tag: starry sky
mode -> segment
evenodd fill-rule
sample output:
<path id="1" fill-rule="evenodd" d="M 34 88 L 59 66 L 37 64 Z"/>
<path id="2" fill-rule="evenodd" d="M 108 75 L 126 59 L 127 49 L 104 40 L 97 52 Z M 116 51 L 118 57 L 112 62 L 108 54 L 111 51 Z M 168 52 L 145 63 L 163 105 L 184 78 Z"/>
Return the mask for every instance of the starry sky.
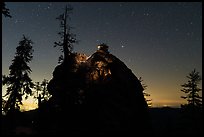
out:
<path id="1" fill-rule="evenodd" d="M 152 99 L 153 106 L 179 106 L 186 101 L 179 97 L 184 94 L 180 90 L 183 83 L 187 82 L 186 75 L 195 68 L 202 76 L 202 3 L 200 2 L 112 2 L 72 2 L 68 3 L 64 2 L 7 2 L 6 7 L 10 9 L 11 18 L 6 18 L 2 15 L 2 74 L 9 74 L 9 67 L 16 51 L 16 48 L 23 35 L 27 36 L 34 42 L 33 47 L 34 50 L 32 62 L 29 64 L 32 70 L 31 77 L 34 82 L 52 78 L 52 73 L 58 62 L 58 58 L 61 54 L 59 48 L 54 48 L 54 42 L 60 40 L 58 35 L 59 27 L 59 21 L 55 19 L 63 12 L 66 4 L 72 5 L 73 11 L 69 24 L 73 27 L 72 31 L 76 36 L 80 43 L 74 45 L 74 51 L 91 55 L 97 50 L 97 45 L 101 43 L 106 43 L 109 47 L 109 51 L 125 63 L 139 79 L 141 76 L 147 86 L 146 92 L 150 94 L 149 99 Z M 5 87 L 2 87 L 2 94 L 5 95 Z"/>

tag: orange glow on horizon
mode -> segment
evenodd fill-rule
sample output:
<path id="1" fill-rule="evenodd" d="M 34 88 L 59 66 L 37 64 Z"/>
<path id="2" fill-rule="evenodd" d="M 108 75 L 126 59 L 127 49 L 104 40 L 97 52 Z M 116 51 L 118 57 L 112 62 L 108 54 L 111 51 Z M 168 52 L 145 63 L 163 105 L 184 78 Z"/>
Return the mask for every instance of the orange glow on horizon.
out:
<path id="1" fill-rule="evenodd" d="M 157 101 L 152 101 L 152 103 L 151 107 L 180 107 L 180 105 L 186 103 L 184 100 L 183 102 L 179 100 L 159 100 Z M 21 107 L 21 111 L 27 111 L 32 110 L 38 108 L 38 105 L 36 101 L 35 102 L 31 100 L 25 100 L 27 101 L 23 101 L 23 105 Z"/>
<path id="2" fill-rule="evenodd" d="M 187 102 L 185 100 L 181 101 L 183 100 L 159 100 L 155 101 L 152 101 L 152 106 L 155 107 L 168 107 L 166 106 L 171 107 L 180 107 L 181 104 L 185 104 Z"/>

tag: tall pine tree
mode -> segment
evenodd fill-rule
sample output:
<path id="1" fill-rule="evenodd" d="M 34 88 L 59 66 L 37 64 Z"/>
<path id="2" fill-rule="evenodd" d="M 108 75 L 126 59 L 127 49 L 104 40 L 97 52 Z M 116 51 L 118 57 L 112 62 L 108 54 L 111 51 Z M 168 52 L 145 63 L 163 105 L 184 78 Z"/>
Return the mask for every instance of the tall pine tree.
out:
<path id="1" fill-rule="evenodd" d="M 68 20 L 70 20 L 70 13 L 72 13 L 73 8 L 69 5 L 65 7 L 65 10 L 63 14 L 59 15 L 59 17 L 55 18 L 60 21 L 60 25 L 61 31 L 57 33 L 60 35 L 61 40 L 57 42 L 53 43 L 55 44 L 54 47 L 58 47 L 57 46 L 61 47 L 60 49 L 64 54 L 64 56 L 61 55 L 59 58 L 59 63 L 61 63 L 61 61 L 66 62 L 71 60 L 69 59 L 71 55 L 73 48 L 73 44 L 76 43 L 77 43 L 76 36 L 76 35 L 70 32 L 71 28 L 69 24 L 68 26 Z"/>
<path id="2" fill-rule="evenodd" d="M 32 89 L 34 85 L 29 75 L 31 73 L 31 69 L 28 65 L 32 59 L 33 57 L 32 52 L 33 54 L 32 44 L 34 43 L 28 38 L 26 38 L 23 34 L 23 37 L 21 41 L 20 40 L 19 45 L 16 49 L 16 52 L 14 58 L 10 67 L 9 66 L 10 74 L 7 76 L 3 75 L 2 85 L 7 85 L 7 90 L 5 96 L 6 97 L 8 98 L 4 107 L 5 112 L 12 111 L 16 109 L 20 110 L 20 105 L 22 105 L 22 96 L 24 95 L 29 96 L 27 95 L 32 95 Z"/>
<path id="3" fill-rule="evenodd" d="M 196 72 L 195 68 L 192 72 L 191 71 L 187 77 L 188 78 L 188 82 L 181 85 L 182 89 L 180 90 L 186 94 L 186 96 L 181 96 L 181 98 L 186 99 L 188 103 L 187 105 L 189 106 L 196 107 L 202 107 L 202 97 L 200 97 L 199 93 L 202 89 L 201 90 L 198 86 L 201 80 L 201 75 L 200 77 L 199 72 Z"/>

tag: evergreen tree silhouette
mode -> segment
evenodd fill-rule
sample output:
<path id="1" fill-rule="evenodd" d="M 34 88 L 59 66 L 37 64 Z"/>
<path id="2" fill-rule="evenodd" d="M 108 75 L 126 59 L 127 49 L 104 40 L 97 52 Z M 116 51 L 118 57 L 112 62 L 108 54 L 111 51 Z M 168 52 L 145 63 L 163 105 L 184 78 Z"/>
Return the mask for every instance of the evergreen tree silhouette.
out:
<path id="1" fill-rule="evenodd" d="M 6 17 L 10 17 L 11 19 L 12 15 L 11 17 L 10 12 L 8 8 L 6 8 L 6 5 L 4 1 L 2 4 L 2 14 Z"/>
<path id="2" fill-rule="evenodd" d="M 34 88 L 36 92 L 35 91 L 36 95 L 33 97 L 36 99 L 38 99 L 38 108 L 40 106 L 41 102 L 41 96 L 40 92 L 42 88 L 41 89 L 40 82 L 35 82 Z"/>
<path id="3" fill-rule="evenodd" d="M 61 51 L 64 53 L 64 56 L 61 55 L 59 58 L 59 63 L 61 63 L 63 59 L 63 62 L 67 62 L 68 61 L 73 49 L 73 44 L 76 43 L 77 43 L 76 36 L 75 34 L 71 33 L 71 28 L 68 24 L 68 20 L 70 20 L 70 15 L 72 12 L 73 8 L 69 5 L 65 7 L 65 10 L 63 14 L 59 15 L 56 19 L 60 21 L 60 25 L 61 31 L 57 33 L 60 35 L 61 40 L 57 42 L 54 42 L 55 45 L 53 46 L 55 47 L 59 46 Z"/>
<path id="4" fill-rule="evenodd" d="M 181 85 L 182 89 L 180 90 L 186 94 L 188 95 L 184 96 L 181 96 L 181 98 L 186 99 L 188 102 L 187 106 L 190 106 L 194 108 L 196 107 L 201 108 L 202 106 L 202 97 L 200 97 L 199 92 L 203 90 L 198 87 L 198 86 L 201 80 L 201 75 L 200 77 L 199 72 L 196 72 L 195 68 L 194 70 L 190 72 L 188 76 L 185 76 L 188 78 L 188 82 Z"/>
<path id="5" fill-rule="evenodd" d="M 143 91 L 143 94 L 147 103 L 147 104 L 149 107 L 152 106 L 152 99 L 147 99 L 147 97 L 150 97 L 150 94 L 146 93 L 148 92 Z M 144 90 L 148 89 L 147 88 L 147 85 L 143 83 L 142 84 L 143 80 L 142 77 L 139 77 L 139 81 L 140 81 Z"/>
<path id="6" fill-rule="evenodd" d="M 41 82 L 35 82 L 34 90 L 35 88 L 36 92 L 35 91 L 36 95 L 34 97 L 34 99 L 38 99 L 38 106 L 40 106 L 41 102 L 48 101 L 51 96 L 48 91 L 47 88 L 48 82 L 49 81 L 45 79 Z"/>
<path id="7" fill-rule="evenodd" d="M 14 58 L 10 67 L 9 66 L 10 74 L 7 76 L 3 75 L 2 85 L 7 85 L 7 90 L 5 96 L 5 97 L 9 98 L 7 100 L 4 108 L 5 112 L 12 111 L 16 109 L 19 110 L 20 108 L 19 104 L 20 105 L 22 105 L 22 96 L 25 95 L 32 95 L 32 89 L 34 85 L 31 78 L 30 79 L 29 75 L 32 71 L 28 64 L 32 59 L 33 58 L 32 54 L 34 50 L 33 51 L 32 46 L 33 42 L 28 38 L 26 38 L 23 34 L 23 37 L 21 41 L 20 40 L 19 45 L 16 49 L 16 53 Z"/>
<path id="8" fill-rule="evenodd" d="M 2 96 L 2 114 L 5 114 L 5 110 L 4 110 L 6 102 L 5 98 L 4 100 Z"/>
<path id="9" fill-rule="evenodd" d="M 44 79 L 41 83 L 42 97 L 42 99 L 48 101 L 51 96 L 48 91 L 47 89 L 48 81 L 47 79 Z"/>

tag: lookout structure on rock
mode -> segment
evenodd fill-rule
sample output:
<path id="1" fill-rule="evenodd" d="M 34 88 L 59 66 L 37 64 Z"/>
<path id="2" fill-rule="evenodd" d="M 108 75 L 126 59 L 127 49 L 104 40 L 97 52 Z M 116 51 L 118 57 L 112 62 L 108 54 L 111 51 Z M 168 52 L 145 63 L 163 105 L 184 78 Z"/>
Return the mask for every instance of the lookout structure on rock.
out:
<path id="1" fill-rule="evenodd" d="M 143 88 L 140 82 L 128 67 L 119 59 L 115 56 L 109 53 L 107 44 L 99 44 L 96 52 L 89 57 L 87 57 L 83 54 L 71 53 L 69 56 L 72 62 L 69 66 L 69 68 L 63 63 L 57 66 L 53 72 L 53 76 L 48 85 L 48 90 L 52 96 L 50 100 L 50 107 L 55 115 L 55 119 L 59 117 L 57 124 L 62 125 L 66 123 L 67 127 L 60 126 L 60 132 L 66 131 L 68 126 L 70 135 L 81 134 L 91 134 L 95 135 L 118 134 L 134 134 L 142 131 L 148 127 L 148 107 L 143 95 Z"/>

